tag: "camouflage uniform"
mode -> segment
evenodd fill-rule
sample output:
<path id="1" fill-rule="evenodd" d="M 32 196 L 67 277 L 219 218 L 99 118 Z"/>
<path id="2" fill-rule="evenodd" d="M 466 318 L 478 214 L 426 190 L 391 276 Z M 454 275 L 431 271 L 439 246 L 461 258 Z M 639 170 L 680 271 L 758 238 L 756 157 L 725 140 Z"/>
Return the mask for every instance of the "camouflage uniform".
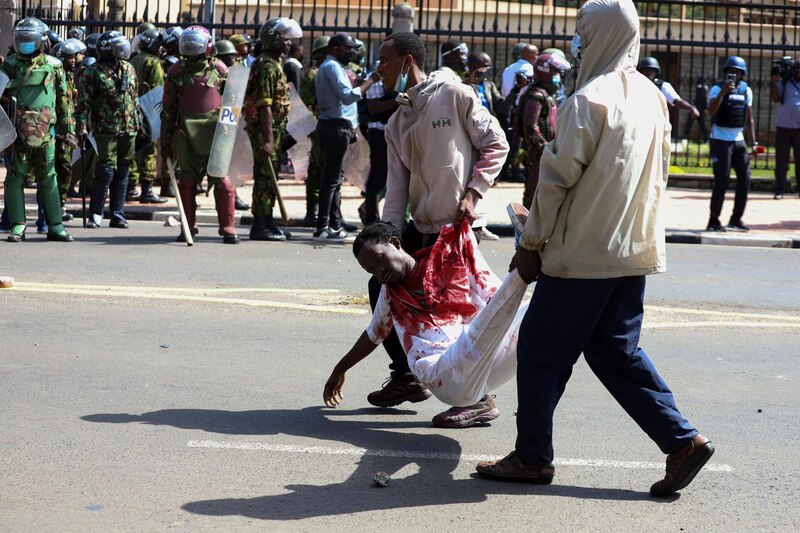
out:
<path id="1" fill-rule="evenodd" d="M 279 153 L 284 135 L 290 107 L 287 81 L 280 62 L 266 55 L 261 55 L 252 65 L 245 98 L 246 131 L 250 139 L 254 160 L 253 179 L 254 177 L 252 212 L 254 216 L 271 216 L 276 197 L 275 182 L 270 175 L 279 167 Z M 265 141 L 260 125 L 258 107 L 269 106 L 272 112 L 273 152 L 271 159 L 271 167 L 263 158 L 261 149 Z"/>
<path id="2" fill-rule="evenodd" d="M 138 89 L 140 95 L 144 95 L 153 89 L 164 85 L 164 73 L 161 60 L 154 54 L 148 51 L 141 51 L 130 61 L 136 71 L 139 84 Z M 144 195 L 146 190 L 151 191 L 157 174 L 157 149 L 155 141 L 140 149 L 136 154 L 132 163 L 129 181 L 129 189 L 137 182 L 141 178 Z"/>
<path id="3" fill-rule="evenodd" d="M 23 183 L 28 174 L 34 176 L 38 183 L 38 189 L 43 201 L 50 236 L 58 236 L 63 240 L 72 240 L 62 226 L 62 215 L 58 192 L 55 166 L 56 136 L 66 139 L 70 137 L 74 140 L 75 126 L 66 83 L 66 75 L 62 63 L 56 58 L 42 54 L 31 56 L 12 54 L 0 66 L 10 79 L 6 91 L 18 99 L 16 125 L 18 137 L 11 150 L 11 168 L 5 183 L 6 204 L 12 227 L 11 241 L 24 232 L 25 216 L 25 205 Z"/>
<path id="4" fill-rule="evenodd" d="M 97 62 L 86 70 L 80 78 L 77 109 L 78 119 L 81 124 L 91 124 L 98 147 L 97 163 L 90 204 L 91 226 L 99 226 L 102 219 L 106 196 L 106 188 L 110 186 L 111 225 L 117 227 L 128 227 L 124 215 L 124 204 L 130 165 L 133 158 L 135 139 L 141 120 L 138 98 L 138 84 L 135 70 L 129 62 L 122 60 Z"/>
<path id="5" fill-rule="evenodd" d="M 172 146 L 177 156 L 178 193 L 181 198 L 189 227 L 196 233 L 196 187 L 206 175 L 208 160 L 221 104 L 221 99 L 228 70 L 222 60 L 202 57 L 195 60 L 181 59 L 168 70 L 164 84 L 163 107 L 161 114 L 161 143 L 162 153 L 168 153 Z M 212 176 L 208 175 L 208 188 L 213 187 L 219 226 L 219 234 L 226 243 L 237 243 L 234 206 L 235 191 L 231 180 L 224 176 Z"/>
<path id="6" fill-rule="evenodd" d="M 69 143 L 65 137 L 57 135 L 55 168 L 57 176 L 58 190 L 60 198 L 60 204 L 63 209 L 66 202 L 67 196 L 67 192 L 72 184 L 72 162 L 73 146 Z M 65 71 L 65 79 L 68 105 L 70 114 L 74 116 L 74 108 L 77 97 L 77 91 L 74 72 Z"/>
<path id="7" fill-rule="evenodd" d="M 322 149 L 315 131 L 309 135 L 311 142 L 306 182 L 306 201 L 307 205 L 306 214 L 309 223 L 316 224 L 316 213 L 319 200 L 319 195 L 322 178 L 322 166 L 323 160 Z M 317 76 L 318 67 L 314 66 L 305 73 L 301 81 L 300 94 L 301 99 L 313 113 L 318 118 L 318 107 L 316 97 L 315 81 Z"/>
<path id="8" fill-rule="evenodd" d="M 525 165 L 528 171 L 528 175 L 523 195 L 523 204 L 526 208 L 530 208 L 538 181 L 540 160 L 546 144 L 554 138 L 555 133 L 550 121 L 556 108 L 555 96 L 549 94 L 546 89 L 534 81 L 520 98 L 517 108 L 516 125 L 517 131 L 522 139 L 522 147 Z M 530 104 L 539 108 L 538 118 L 535 123 L 527 123 L 525 119 L 526 109 Z"/>

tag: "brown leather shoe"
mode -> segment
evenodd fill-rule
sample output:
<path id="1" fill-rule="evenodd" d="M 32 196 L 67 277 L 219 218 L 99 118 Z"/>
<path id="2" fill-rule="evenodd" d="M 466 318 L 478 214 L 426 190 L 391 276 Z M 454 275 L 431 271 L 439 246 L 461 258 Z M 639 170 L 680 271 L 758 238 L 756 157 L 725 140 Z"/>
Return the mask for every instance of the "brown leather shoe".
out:
<path id="1" fill-rule="evenodd" d="M 515 481 L 542 484 L 550 484 L 554 476 L 554 467 L 552 464 L 534 465 L 524 463 L 518 456 L 516 451 L 512 451 L 509 455 L 497 461 L 485 461 L 480 463 L 476 466 L 476 470 L 481 476 L 493 479 L 505 481 Z"/>
<path id="2" fill-rule="evenodd" d="M 714 453 L 715 449 L 707 438 L 698 434 L 689 443 L 679 450 L 668 455 L 666 461 L 666 477 L 652 485 L 649 492 L 655 496 L 667 496 L 689 485 L 696 475 Z"/>

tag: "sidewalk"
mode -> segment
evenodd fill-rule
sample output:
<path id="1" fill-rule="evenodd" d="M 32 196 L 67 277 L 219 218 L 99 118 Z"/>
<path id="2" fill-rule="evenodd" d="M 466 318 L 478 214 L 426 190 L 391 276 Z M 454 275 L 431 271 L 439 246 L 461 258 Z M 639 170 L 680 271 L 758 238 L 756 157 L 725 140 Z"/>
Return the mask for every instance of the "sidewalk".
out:
<path id="1" fill-rule="evenodd" d="M 665 216 L 667 231 L 667 242 L 680 243 L 800 248 L 800 196 L 787 194 L 783 200 L 774 200 L 771 193 L 751 191 L 744 220 L 752 229 L 749 233 L 717 233 L 704 231 L 707 222 L 710 194 L 707 190 L 668 188 L 666 196 Z M 521 202 L 523 184 L 501 182 L 490 190 L 483 202 L 483 209 L 488 213 L 489 229 L 500 235 L 509 236 L 514 235 L 506 213 L 506 205 L 510 202 Z M 305 214 L 305 190 L 303 181 L 281 179 L 279 185 L 291 225 L 299 226 Z M 145 205 L 133 202 L 126 205 L 126 214 L 129 220 L 146 220 L 165 221 L 170 217 L 178 217 L 177 205 L 173 198 L 168 203 L 159 205 Z M 347 221 L 360 224 L 357 209 L 363 200 L 357 187 L 345 184 L 342 189 L 342 211 Z M 201 195 L 197 197 L 198 205 L 197 221 L 201 223 L 216 224 L 217 220 L 212 192 L 210 196 Z M 81 199 L 70 199 L 66 208 L 77 217 L 67 227 L 81 224 Z M 35 191 L 26 189 L 29 223 L 35 220 Z M 732 190 L 726 198 L 721 219 L 727 223 L 733 203 Z M 237 212 L 237 224 L 248 227 L 252 222 L 251 212 Z M 252 181 L 237 190 L 244 201 L 251 203 Z M 281 217 L 276 203 L 275 217 Z M 247 228 L 242 228 L 241 233 L 246 236 Z"/>

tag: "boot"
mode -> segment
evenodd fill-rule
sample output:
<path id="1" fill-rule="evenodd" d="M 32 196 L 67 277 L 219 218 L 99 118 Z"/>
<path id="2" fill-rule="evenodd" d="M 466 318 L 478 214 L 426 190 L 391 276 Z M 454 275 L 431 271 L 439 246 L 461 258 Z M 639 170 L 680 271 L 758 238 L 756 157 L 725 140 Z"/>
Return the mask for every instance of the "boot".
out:
<path id="1" fill-rule="evenodd" d="M 161 182 L 162 180 L 160 195 L 161 197 L 174 198 L 175 196 L 175 192 L 173 188 L 171 179 L 162 178 Z"/>
<path id="2" fill-rule="evenodd" d="M 236 231 L 235 220 L 235 191 L 232 182 L 226 177 L 214 185 L 215 202 L 218 215 L 219 230 L 218 231 L 219 235 L 223 237 L 223 242 L 227 244 L 239 244 L 239 238 Z"/>
<path id="3" fill-rule="evenodd" d="M 130 190 L 128 186 L 129 172 L 129 165 L 119 163 L 110 184 L 109 206 L 111 214 L 110 227 L 121 229 L 126 229 L 129 227 L 125 216 L 124 209 L 126 193 Z"/>
<path id="4" fill-rule="evenodd" d="M 139 202 L 143 204 L 162 204 L 167 202 L 167 199 L 155 194 L 153 190 L 152 182 L 142 180 L 141 189 L 141 194 L 139 198 Z"/>
<path id="5" fill-rule="evenodd" d="M 317 207 L 318 201 L 316 198 L 310 199 L 307 195 L 306 204 L 306 212 L 305 216 L 303 220 L 303 225 L 307 227 L 316 227 L 317 217 Z"/>
<path id="6" fill-rule="evenodd" d="M 244 211 L 248 211 L 251 207 L 252 206 L 239 198 L 238 193 L 235 193 L 235 210 Z"/>
<path id="7" fill-rule="evenodd" d="M 137 190 L 135 181 L 130 183 L 128 183 L 125 197 L 125 201 L 132 201 L 136 200 L 140 198 L 140 194 Z"/>
<path id="8" fill-rule="evenodd" d="M 183 176 L 178 179 L 178 185 L 180 197 L 183 205 L 187 223 L 193 234 L 194 235 L 198 233 L 198 230 L 196 226 L 196 198 L 195 192 L 196 184 L 193 178 L 184 176 Z"/>
<path id="9" fill-rule="evenodd" d="M 254 216 L 254 221 L 250 233 L 250 240 L 265 241 L 283 241 L 287 240 L 287 235 L 279 228 L 275 225 L 271 214 L 268 216 Z"/>

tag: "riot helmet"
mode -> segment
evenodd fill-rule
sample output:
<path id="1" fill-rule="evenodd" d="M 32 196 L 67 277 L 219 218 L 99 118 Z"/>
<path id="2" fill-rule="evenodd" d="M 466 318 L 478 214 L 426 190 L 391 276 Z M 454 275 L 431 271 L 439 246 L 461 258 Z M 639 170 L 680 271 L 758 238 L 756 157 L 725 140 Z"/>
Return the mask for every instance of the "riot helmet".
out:
<path id="1" fill-rule="evenodd" d="M 149 30 L 154 30 L 158 31 L 155 25 L 149 22 L 142 22 L 136 29 L 136 35 L 140 35 Z"/>
<path id="2" fill-rule="evenodd" d="M 29 17 L 21 20 L 14 28 L 13 45 L 14 50 L 19 54 L 28 56 L 32 55 L 41 50 L 42 45 L 45 38 L 44 33 L 47 27 L 39 20 L 33 17 Z"/>
<path id="3" fill-rule="evenodd" d="M 234 45 L 230 40 L 226 39 L 220 39 L 214 44 L 214 48 L 217 56 L 230 55 L 239 55 Z"/>
<path id="4" fill-rule="evenodd" d="M 179 26 L 172 26 L 174 27 L 165 28 L 162 33 L 162 45 L 168 54 L 179 54 L 179 39 L 184 30 Z"/>
<path id="5" fill-rule="evenodd" d="M 85 52 L 87 48 L 83 42 L 76 38 L 69 38 L 55 47 L 53 51 L 57 57 L 61 58 Z M 56 53 L 56 48 L 58 48 L 58 53 Z"/>
<path id="6" fill-rule="evenodd" d="M 129 40 L 120 32 L 111 30 L 101 34 L 96 46 L 98 59 L 100 61 L 110 61 L 115 58 L 124 60 L 129 58 L 131 53 L 131 48 Z"/>
<path id="7" fill-rule="evenodd" d="M 156 28 L 152 28 L 146 30 L 139 35 L 139 49 L 149 52 L 153 54 L 158 54 L 162 45 L 163 39 L 161 32 Z"/>
<path id="8" fill-rule="evenodd" d="M 192 57 L 202 55 L 206 57 L 210 57 L 212 46 L 210 33 L 205 27 L 198 25 L 193 25 L 184 30 L 180 36 L 179 41 L 179 53 L 185 57 Z"/>
<path id="9" fill-rule="evenodd" d="M 86 36 L 85 43 L 87 48 L 86 55 L 92 57 L 97 57 L 97 51 L 96 46 L 101 34 L 97 33 L 93 33 Z"/>
<path id="10" fill-rule="evenodd" d="M 68 38 L 74 38 L 83 41 L 86 35 L 86 30 L 82 27 L 75 27 L 70 29 L 67 34 Z"/>
<path id="11" fill-rule="evenodd" d="M 312 57 L 320 53 L 327 53 L 328 44 L 331 37 L 325 35 L 315 38 L 312 44 Z"/>
<path id="12" fill-rule="evenodd" d="M 723 67 L 723 71 L 726 71 L 730 69 L 737 69 L 741 71 L 744 76 L 747 76 L 747 69 L 745 60 L 741 57 L 737 56 L 731 56 L 726 59 Z"/>
<path id="13" fill-rule="evenodd" d="M 297 22 L 292 19 L 284 17 L 276 17 L 268 20 L 262 25 L 259 31 L 259 37 L 264 51 L 277 50 L 284 50 L 286 46 L 285 39 L 302 38 L 302 30 Z"/>
<path id="14" fill-rule="evenodd" d="M 660 73 L 660 65 L 656 58 L 652 57 L 643 57 L 639 62 L 637 66 L 637 70 L 641 72 L 646 69 L 651 69 L 655 71 L 657 78 Z"/>

